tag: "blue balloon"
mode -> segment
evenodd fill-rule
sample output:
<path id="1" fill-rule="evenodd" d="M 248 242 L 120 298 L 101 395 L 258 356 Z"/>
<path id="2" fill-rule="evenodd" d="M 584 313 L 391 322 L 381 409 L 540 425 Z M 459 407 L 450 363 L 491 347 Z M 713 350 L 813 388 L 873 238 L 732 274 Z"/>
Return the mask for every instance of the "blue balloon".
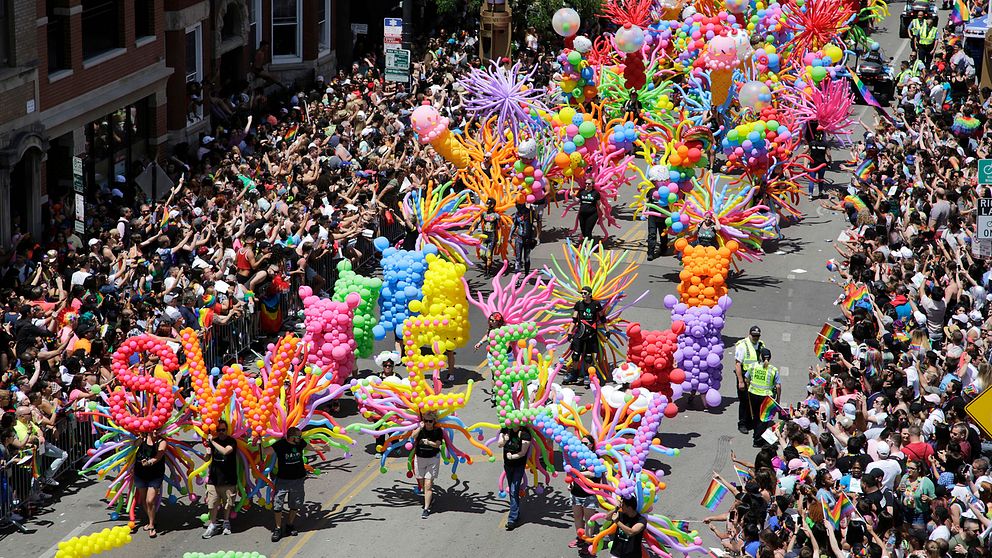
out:
<path id="1" fill-rule="evenodd" d="M 382 325 L 376 324 L 372 329 L 373 336 L 376 340 L 380 340 L 384 339 L 386 334 L 385 329 Z"/>
<path id="2" fill-rule="evenodd" d="M 566 154 L 570 154 L 576 150 L 576 147 L 574 143 L 570 141 L 568 141 L 563 144 L 563 150 Z"/>
<path id="3" fill-rule="evenodd" d="M 673 222 L 672 224 L 672 228 L 673 232 L 677 233 L 681 233 L 684 229 L 684 225 L 680 222 Z"/>
<path id="4" fill-rule="evenodd" d="M 573 116 L 572 123 L 577 126 L 583 123 L 584 121 L 584 117 L 582 113 L 577 113 Z"/>

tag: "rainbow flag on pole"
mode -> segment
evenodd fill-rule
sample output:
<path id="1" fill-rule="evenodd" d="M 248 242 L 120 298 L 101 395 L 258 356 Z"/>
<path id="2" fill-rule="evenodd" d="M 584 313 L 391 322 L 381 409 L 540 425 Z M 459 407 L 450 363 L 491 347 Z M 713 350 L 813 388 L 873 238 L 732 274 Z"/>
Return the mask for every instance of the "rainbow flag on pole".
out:
<path id="1" fill-rule="evenodd" d="M 966 0 L 955 0 L 949 18 L 955 25 L 967 22 L 971 20 L 971 15 Z"/>
<path id="2" fill-rule="evenodd" d="M 851 501 L 843 492 L 832 507 L 828 507 L 825 501 L 821 501 L 825 517 L 828 518 L 835 528 L 839 528 L 841 519 L 855 513 L 856 509 Z"/>
<path id="3" fill-rule="evenodd" d="M 752 477 L 750 471 L 734 462 L 734 469 L 737 476 L 742 486 L 746 484 Z"/>
<path id="4" fill-rule="evenodd" d="M 761 422 L 771 422 L 778 414 L 782 413 L 782 407 L 771 397 L 765 397 L 759 409 L 758 418 Z"/>
<path id="5" fill-rule="evenodd" d="M 701 505 L 710 511 L 714 511 L 719 505 L 729 492 L 729 489 L 721 483 L 716 478 L 712 478 L 708 488 L 701 501 Z"/>
<path id="6" fill-rule="evenodd" d="M 876 165 L 873 159 L 867 159 L 861 163 L 855 172 L 858 178 L 862 180 L 866 180 L 870 178 L 876 169 Z"/>
<path id="7" fill-rule="evenodd" d="M 289 127 L 286 133 L 283 138 L 286 142 L 292 141 L 296 136 L 299 130 L 299 124 L 294 124 Z"/>
<path id="8" fill-rule="evenodd" d="M 841 334 L 839 329 L 826 322 L 821 328 L 821 329 L 813 343 L 813 350 L 817 358 L 821 358 L 828 348 L 828 342 L 838 340 Z"/>
<path id="9" fill-rule="evenodd" d="M 877 109 L 882 116 L 891 123 L 895 125 L 895 120 L 884 108 L 881 104 L 872 94 L 866 85 L 857 75 L 853 70 L 849 69 L 848 73 L 852 81 L 867 104 Z"/>

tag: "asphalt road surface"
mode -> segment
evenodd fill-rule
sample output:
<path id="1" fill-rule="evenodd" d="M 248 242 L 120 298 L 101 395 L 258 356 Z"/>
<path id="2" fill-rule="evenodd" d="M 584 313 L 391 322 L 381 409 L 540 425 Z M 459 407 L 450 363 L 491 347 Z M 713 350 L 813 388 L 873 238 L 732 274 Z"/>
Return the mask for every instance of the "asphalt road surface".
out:
<path id="1" fill-rule="evenodd" d="M 562 475 L 552 481 L 552 490 L 526 496 L 522 505 L 522 526 L 513 532 L 504 531 L 509 503 L 498 497 L 497 481 L 502 465 L 482 459 L 459 468 L 457 482 L 443 472 L 435 492 L 434 514 L 421 521 L 421 497 L 414 493 L 415 481 L 407 478 L 404 458 L 391 459 L 388 472 L 381 475 L 371 441 L 362 436 L 349 459 L 332 452 L 328 461 L 317 464 L 322 474 L 307 481 L 306 511 L 297 523 L 300 535 L 270 543 L 271 513 L 255 508 L 233 520 L 233 535 L 202 540 L 204 504 L 183 502 L 160 508 L 156 540 L 139 531 L 130 545 L 103 555 L 107 558 L 141 556 L 170 557 L 193 551 L 254 550 L 271 557 L 502 556 L 560 557 L 577 555 L 565 545 L 574 537 L 569 498 Z M 744 265 L 744 274 L 730 282 L 733 302 L 725 329 L 725 377 L 732 377 L 732 345 L 756 323 L 782 374 L 784 402 L 796 401 L 804 395 L 808 368 L 813 362 L 811 343 L 823 322 L 839 314 L 833 304 L 838 292 L 825 261 L 836 256 L 832 243 L 844 226 L 843 216 L 806 199 L 800 204 L 806 215 L 801 223 L 783 228 L 784 240 L 767 243 L 764 261 Z M 679 456 L 662 460 L 668 486 L 658 505 L 660 512 L 698 528 L 708 547 L 719 545 L 700 520 L 709 513 L 699 503 L 714 470 L 732 479 L 731 450 L 748 459 L 754 457 L 750 437 L 736 431 L 737 403 L 732 379 L 722 386 L 723 404 L 714 410 L 686 409 L 684 400 L 677 418 L 663 420 L 661 440 L 665 445 L 682 450 Z M 6 533 L 0 544 L 0 558 L 53 557 L 59 541 L 121 524 L 111 521 L 102 500 L 105 484 L 90 477 L 69 485 L 47 513 L 29 522 L 32 534 Z M 672 256 L 646 262 L 646 223 L 632 220 L 622 206 L 617 208 L 622 228 L 608 245 L 627 250 L 641 268 L 630 294 L 650 293 L 624 316 L 653 330 L 669 326 L 671 318 L 661 303 L 665 294 L 674 293 L 680 266 Z M 485 354 L 468 348 L 458 351 L 458 385 L 472 378 L 480 383 L 462 417 L 469 423 L 493 417 L 488 401 L 489 373 L 478 366 Z M 556 215 L 546 220 L 543 241 L 533 252 L 535 267 L 549 263 L 551 253 L 559 255 L 573 221 Z M 908 43 L 897 36 L 900 2 L 889 4 L 892 14 L 875 36 L 887 54 L 900 59 L 908 56 Z M 346 425 L 360 419 L 350 398 L 342 403 L 341 422 Z M 848 185 L 847 175 L 835 163 L 826 177 L 839 188 Z M 473 307 L 471 317 L 475 336 L 485 328 L 485 317 Z M 875 111 L 857 106 L 854 115 L 871 126 Z M 487 283 L 470 271 L 470 282 L 476 287 Z M 847 159 L 845 150 L 833 150 L 834 161 Z M 365 370 L 376 369 L 373 363 L 364 359 L 358 366 Z M 384 342 L 376 351 L 390 349 Z"/>

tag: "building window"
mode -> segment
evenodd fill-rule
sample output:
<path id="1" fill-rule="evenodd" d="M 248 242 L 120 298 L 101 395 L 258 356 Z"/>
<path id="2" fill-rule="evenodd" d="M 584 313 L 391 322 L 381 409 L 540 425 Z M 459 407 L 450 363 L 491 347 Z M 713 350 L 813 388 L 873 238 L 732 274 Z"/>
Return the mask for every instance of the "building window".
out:
<path id="1" fill-rule="evenodd" d="M 202 59 L 202 25 L 198 24 L 186 30 L 186 66 L 187 108 L 187 123 L 191 124 L 200 121 L 203 117 Z"/>
<path id="2" fill-rule="evenodd" d="M 273 60 L 278 62 L 297 61 L 301 60 L 301 36 L 299 22 L 302 18 L 301 9 L 303 4 L 298 0 L 272 0 L 272 52 Z"/>
<path id="3" fill-rule="evenodd" d="M 154 6 L 154 0 L 135 0 L 134 18 L 135 24 L 135 35 L 136 39 L 155 35 Z"/>
<path id="4" fill-rule="evenodd" d="M 85 126 L 85 133 L 87 145 L 87 160 L 90 185 L 111 185 L 117 175 L 128 177 L 135 176 L 136 164 L 148 150 L 148 140 L 151 134 L 149 119 L 152 114 L 148 97 L 132 105 L 125 106 Z"/>
<path id="5" fill-rule="evenodd" d="M 14 62 L 11 36 L 13 29 L 10 7 L 7 0 L 0 0 L 0 67 L 14 66 Z"/>
<path id="6" fill-rule="evenodd" d="M 123 26 L 121 20 L 122 8 L 120 0 L 82 0 L 82 28 L 83 58 L 88 59 L 103 53 L 123 46 Z"/>
<path id="7" fill-rule="evenodd" d="M 259 15 L 261 12 L 261 0 L 249 0 L 247 3 L 249 14 L 249 25 L 250 29 L 249 34 L 249 41 L 252 41 L 253 48 L 257 49 L 261 40 L 261 26 L 259 23 Z"/>
<path id="8" fill-rule="evenodd" d="M 66 8 L 58 9 L 56 0 L 48 0 L 46 7 L 46 14 L 48 19 L 47 30 L 48 72 L 52 73 L 71 68 L 71 50 L 69 38 L 70 29 L 69 18 L 65 13 Z"/>
<path id="9" fill-rule="evenodd" d="M 331 8 L 330 4 L 331 0 L 317 0 L 317 18 L 318 40 L 318 49 L 320 53 L 328 53 L 331 49 Z"/>

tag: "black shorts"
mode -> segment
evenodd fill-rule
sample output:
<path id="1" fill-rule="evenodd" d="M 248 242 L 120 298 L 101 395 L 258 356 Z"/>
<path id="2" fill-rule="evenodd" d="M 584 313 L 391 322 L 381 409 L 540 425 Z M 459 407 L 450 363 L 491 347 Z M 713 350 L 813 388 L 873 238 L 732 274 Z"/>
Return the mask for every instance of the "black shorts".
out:
<path id="1" fill-rule="evenodd" d="M 597 336 L 585 336 L 573 338 L 570 347 L 574 355 L 589 355 L 598 353 L 598 340 Z"/>

